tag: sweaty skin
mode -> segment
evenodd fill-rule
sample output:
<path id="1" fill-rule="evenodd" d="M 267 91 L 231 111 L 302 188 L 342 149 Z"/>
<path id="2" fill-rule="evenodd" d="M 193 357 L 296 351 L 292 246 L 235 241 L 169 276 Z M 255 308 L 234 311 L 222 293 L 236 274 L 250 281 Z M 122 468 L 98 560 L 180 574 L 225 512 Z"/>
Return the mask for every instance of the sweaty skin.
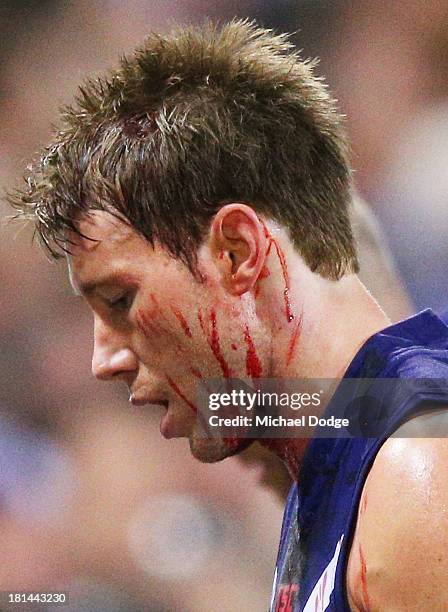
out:
<path id="1" fill-rule="evenodd" d="M 386 441 L 377 456 L 365 484 L 359 507 L 357 524 L 352 543 L 347 572 L 347 590 L 352 611 L 373 612 L 377 610 L 403 611 L 412 610 L 420 611 L 448 609 L 448 487 L 447 479 L 448 441 L 446 437 L 406 438 L 405 425 L 393 436 Z M 447 435 L 448 412 L 445 408 L 439 415 L 418 417 L 409 422 L 423 437 L 427 421 L 439 421 L 438 436 Z"/>

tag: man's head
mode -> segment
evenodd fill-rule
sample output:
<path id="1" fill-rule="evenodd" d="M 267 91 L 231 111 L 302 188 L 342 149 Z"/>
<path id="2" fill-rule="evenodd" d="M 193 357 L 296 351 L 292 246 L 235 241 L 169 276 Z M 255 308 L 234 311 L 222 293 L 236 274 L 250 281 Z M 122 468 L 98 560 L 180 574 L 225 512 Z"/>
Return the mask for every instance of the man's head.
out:
<path id="1" fill-rule="evenodd" d="M 236 452 L 243 444 L 237 441 L 208 442 L 197 435 L 193 384 L 203 376 L 280 376 L 292 360 L 300 330 L 301 305 L 291 300 L 292 276 L 314 274 L 334 280 L 358 268 L 348 216 L 350 177 L 340 119 L 322 82 L 313 76 L 311 64 L 299 60 L 284 36 L 275 36 L 246 22 L 233 22 L 219 30 L 211 24 L 201 29 L 184 29 L 167 36 L 154 34 L 108 78 L 89 82 L 82 88 L 75 104 L 64 111 L 60 130 L 31 173 L 28 190 L 14 198 L 23 215 L 34 219 L 39 237 L 54 256 L 68 250 L 73 284 L 87 297 L 95 315 L 94 373 L 100 378 L 123 379 L 132 389 L 134 402 L 152 401 L 170 405 L 162 429 L 167 436 L 188 435 L 194 455 L 208 462 Z M 280 367 L 274 337 L 285 345 Z M 294 271 L 288 270 L 288 259 L 293 259 Z"/>

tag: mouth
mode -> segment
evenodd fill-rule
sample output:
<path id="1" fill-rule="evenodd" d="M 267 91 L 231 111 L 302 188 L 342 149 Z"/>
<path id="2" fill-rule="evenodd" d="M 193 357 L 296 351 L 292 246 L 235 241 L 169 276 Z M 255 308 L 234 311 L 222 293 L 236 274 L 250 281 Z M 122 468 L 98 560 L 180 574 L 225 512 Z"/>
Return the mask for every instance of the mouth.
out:
<path id="1" fill-rule="evenodd" d="M 141 406 L 150 405 L 161 406 L 165 408 L 165 411 L 160 422 L 160 432 L 163 437 L 167 439 L 178 437 L 175 430 L 175 425 L 172 416 L 169 412 L 169 404 L 168 400 L 148 397 L 147 395 L 139 394 L 138 391 L 132 393 L 129 399 L 130 403 L 134 406 Z"/>
<path id="2" fill-rule="evenodd" d="M 166 400 L 151 398 L 147 396 L 141 395 L 137 392 L 133 392 L 130 396 L 129 400 L 131 404 L 135 406 L 154 405 L 159 405 L 168 408 L 168 400 Z"/>

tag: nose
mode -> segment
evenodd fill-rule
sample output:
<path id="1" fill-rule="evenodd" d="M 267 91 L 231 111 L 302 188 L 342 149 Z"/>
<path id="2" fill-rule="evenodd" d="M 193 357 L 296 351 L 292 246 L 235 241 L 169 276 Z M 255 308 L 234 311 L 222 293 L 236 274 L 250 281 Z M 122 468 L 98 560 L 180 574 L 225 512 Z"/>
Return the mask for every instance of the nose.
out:
<path id="1" fill-rule="evenodd" d="M 95 319 L 94 328 L 94 347 L 92 359 L 92 372 L 93 376 L 100 380 L 104 380 L 121 379 L 126 381 L 138 368 L 138 359 L 131 349 L 127 346 L 123 338 L 112 330 L 99 321 Z"/>

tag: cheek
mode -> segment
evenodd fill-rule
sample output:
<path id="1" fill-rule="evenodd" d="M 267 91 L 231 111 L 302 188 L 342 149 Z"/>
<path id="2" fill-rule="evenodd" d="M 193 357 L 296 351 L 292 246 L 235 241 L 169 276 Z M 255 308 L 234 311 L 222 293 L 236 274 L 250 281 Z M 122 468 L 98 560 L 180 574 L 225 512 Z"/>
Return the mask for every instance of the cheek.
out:
<path id="1" fill-rule="evenodd" d="M 163 300 L 157 297 L 155 293 L 149 293 L 139 305 L 135 315 L 135 326 L 143 338 L 144 354 L 148 349 L 159 355 L 159 360 L 172 362 L 176 356 L 184 357 L 188 352 L 195 353 L 195 339 L 194 329 L 188 312 L 192 309 L 179 307 L 174 301 Z"/>
<path id="2" fill-rule="evenodd" d="M 143 353 L 153 352 L 151 366 L 163 371 L 166 376 L 174 376 L 182 381 L 184 386 L 204 378 L 216 376 L 226 378 L 246 376 L 253 379 L 261 377 L 266 374 L 262 361 L 262 349 L 248 323 L 244 323 L 238 305 L 220 304 L 205 305 L 183 304 L 179 301 L 159 299 L 154 293 L 149 293 L 136 311 L 136 325 L 143 338 Z M 157 360 L 157 366 L 154 362 L 155 355 Z"/>

